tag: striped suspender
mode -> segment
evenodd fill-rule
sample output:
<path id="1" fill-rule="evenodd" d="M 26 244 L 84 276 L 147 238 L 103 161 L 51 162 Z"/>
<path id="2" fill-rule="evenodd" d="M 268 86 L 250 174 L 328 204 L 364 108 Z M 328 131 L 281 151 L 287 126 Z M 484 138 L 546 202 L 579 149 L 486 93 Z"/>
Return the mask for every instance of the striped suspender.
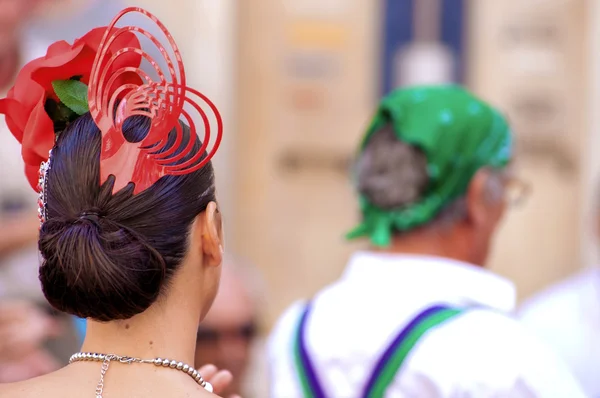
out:
<path id="1" fill-rule="evenodd" d="M 305 338 L 306 324 L 311 308 L 311 304 L 309 303 L 301 317 L 296 331 L 296 335 L 294 341 L 294 353 L 295 361 L 303 393 L 304 398 L 326 398 L 325 395 L 307 351 Z"/>
<path id="2" fill-rule="evenodd" d="M 388 347 L 379 360 L 364 389 L 362 397 L 369 398 L 383 398 L 388 387 L 394 381 L 395 377 L 408 355 L 423 335 L 429 330 L 439 325 L 463 312 L 463 310 L 444 306 L 433 306 L 419 313 L 397 336 Z"/>
<path id="3" fill-rule="evenodd" d="M 392 383 L 408 355 L 420 339 L 429 330 L 461 314 L 464 310 L 441 305 L 437 305 L 426 309 L 417 315 L 407 326 L 403 328 L 384 352 L 377 364 L 362 392 L 359 396 L 365 398 L 383 398 L 387 389 Z M 297 328 L 294 340 L 294 358 L 304 398 L 326 398 L 325 394 L 307 350 L 305 338 L 306 322 L 312 306 L 309 304 L 302 315 Z"/>

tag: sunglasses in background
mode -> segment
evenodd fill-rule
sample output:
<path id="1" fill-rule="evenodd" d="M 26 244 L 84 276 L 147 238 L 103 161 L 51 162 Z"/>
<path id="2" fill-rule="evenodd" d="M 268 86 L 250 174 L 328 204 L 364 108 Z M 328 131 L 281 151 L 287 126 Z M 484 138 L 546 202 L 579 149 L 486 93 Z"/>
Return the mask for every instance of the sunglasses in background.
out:
<path id="1" fill-rule="evenodd" d="M 219 330 L 210 328 L 202 327 L 199 328 L 197 334 L 197 343 L 207 344 L 210 343 L 215 343 L 224 340 L 242 340 L 246 342 L 249 342 L 255 338 L 257 334 L 257 326 L 253 321 L 237 328 L 229 329 L 223 329 Z"/>

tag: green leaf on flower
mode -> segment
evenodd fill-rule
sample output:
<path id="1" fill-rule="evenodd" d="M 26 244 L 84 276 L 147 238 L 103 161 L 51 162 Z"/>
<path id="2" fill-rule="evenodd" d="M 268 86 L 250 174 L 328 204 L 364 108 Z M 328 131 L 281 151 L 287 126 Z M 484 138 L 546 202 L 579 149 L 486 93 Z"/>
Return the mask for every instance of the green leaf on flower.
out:
<path id="1" fill-rule="evenodd" d="M 89 111 L 88 99 L 87 95 L 88 91 L 87 85 L 77 80 L 56 80 L 51 83 L 57 96 L 62 104 L 63 104 L 78 115 L 83 115 Z"/>

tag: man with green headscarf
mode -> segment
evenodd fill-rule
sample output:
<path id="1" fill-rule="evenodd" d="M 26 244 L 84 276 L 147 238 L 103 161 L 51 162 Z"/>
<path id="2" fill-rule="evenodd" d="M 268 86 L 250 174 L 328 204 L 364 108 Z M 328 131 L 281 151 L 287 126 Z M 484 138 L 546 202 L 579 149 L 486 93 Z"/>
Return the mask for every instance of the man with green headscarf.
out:
<path id="1" fill-rule="evenodd" d="M 371 248 L 352 257 L 342 278 L 320 292 L 309 302 L 295 303 L 280 319 L 270 340 L 270 360 L 273 398 L 432 397 L 537 397 L 578 398 L 584 396 L 567 370 L 545 347 L 529 336 L 509 316 L 515 305 L 515 289 L 512 283 L 484 269 L 492 238 L 506 209 L 524 191 L 508 169 L 513 151 L 510 129 L 504 117 L 493 108 L 458 86 L 429 86 L 400 89 L 382 99 L 358 153 L 354 174 L 362 217 L 360 224 L 347 235 L 352 239 L 362 237 L 370 239 Z"/>

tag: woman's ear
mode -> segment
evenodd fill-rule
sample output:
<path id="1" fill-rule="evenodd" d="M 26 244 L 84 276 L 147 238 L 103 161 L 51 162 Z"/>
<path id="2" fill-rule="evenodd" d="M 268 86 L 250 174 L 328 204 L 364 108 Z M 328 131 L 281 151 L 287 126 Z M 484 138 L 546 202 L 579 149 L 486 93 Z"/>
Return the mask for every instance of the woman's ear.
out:
<path id="1" fill-rule="evenodd" d="M 210 266 L 219 266 L 222 262 L 223 254 L 224 250 L 223 245 L 223 237 L 222 218 L 215 202 L 210 202 L 204 212 L 199 215 L 200 219 L 199 220 L 202 231 L 201 237 L 202 241 L 203 263 Z"/>

